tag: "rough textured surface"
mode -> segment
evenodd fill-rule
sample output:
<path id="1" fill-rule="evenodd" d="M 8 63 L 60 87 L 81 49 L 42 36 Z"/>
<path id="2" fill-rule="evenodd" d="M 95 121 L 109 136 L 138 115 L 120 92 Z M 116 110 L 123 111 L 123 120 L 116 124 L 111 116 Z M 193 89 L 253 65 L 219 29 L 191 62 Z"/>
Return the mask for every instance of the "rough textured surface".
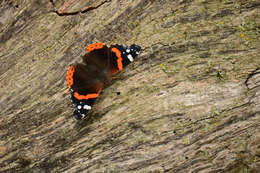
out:
<path id="1" fill-rule="evenodd" d="M 87 1 L 63 0 L 2 0 L 0 4 L 0 151 L 0 172 L 145 172 L 210 173 L 226 172 L 231 173 L 258 172 L 260 168 L 260 60 L 259 56 L 260 20 L 259 0 L 241 0 L 133 0 L 129 1 L 113 0 L 91 0 Z M 84 54 L 84 46 L 96 41 L 104 42 L 109 45 L 114 43 L 127 44 L 135 43 L 143 46 L 143 52 L 135 62 L 119 74 L 102 93 L 88 119 L 76 123 L 72 116 L 73 111 L 65 80 L 65 75 L 69 64 L 80 60 L 80 56 Z"/>

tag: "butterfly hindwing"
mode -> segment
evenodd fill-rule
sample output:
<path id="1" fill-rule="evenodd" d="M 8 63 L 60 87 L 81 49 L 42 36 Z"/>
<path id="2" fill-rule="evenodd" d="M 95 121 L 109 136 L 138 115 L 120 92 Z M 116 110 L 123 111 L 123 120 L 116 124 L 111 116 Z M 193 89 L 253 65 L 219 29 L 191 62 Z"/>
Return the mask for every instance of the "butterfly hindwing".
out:
<path id="1" fill-rule="evenodd" d="M 104 80 L 105 80 L 103 75 L 98 69 L 96 66 L 87 64 L 87 65 L 79 63 L 75 65 L 74 64 L 75 71 L 73 77 L 73 84 L 71 87 L 73 91 L 77 91 L 78 92 L 81 94 L 85 95 L 88 93 L 97 93 L 99 90 L 103 85 Z"/>

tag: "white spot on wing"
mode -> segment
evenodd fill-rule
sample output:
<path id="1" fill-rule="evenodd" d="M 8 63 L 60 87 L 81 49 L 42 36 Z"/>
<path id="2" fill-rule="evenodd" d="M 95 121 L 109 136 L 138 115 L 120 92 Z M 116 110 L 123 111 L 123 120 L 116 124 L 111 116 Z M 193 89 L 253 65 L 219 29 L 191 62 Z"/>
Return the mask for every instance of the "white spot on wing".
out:
<path id="1" fill-rule="evenodd" d="M 130 49 L 126 49 L 126 52 L 129 53 L 130 51 Z"/>
<path id="2" fill-rule="evenodd" d="M 139 53 L 137 50 L 136 54 L 138 55 Z"/>
<path id="3" fill-rule="evenodd" d="M 80 105 L 78 105 L 77 108 L 80 109 L 83 107 Z"/>
<path id="4" fill-rule="evenodd" d="M 131 54 L 127 55 L 127 58 L 132 62 L 134 60 Z"/>
<path id="5" fill-rule="evenodd" d="M 82 108 L 89 110 L 91 109 L 91 106 L 87 105 L 83 105 L 85 106 Z"/>

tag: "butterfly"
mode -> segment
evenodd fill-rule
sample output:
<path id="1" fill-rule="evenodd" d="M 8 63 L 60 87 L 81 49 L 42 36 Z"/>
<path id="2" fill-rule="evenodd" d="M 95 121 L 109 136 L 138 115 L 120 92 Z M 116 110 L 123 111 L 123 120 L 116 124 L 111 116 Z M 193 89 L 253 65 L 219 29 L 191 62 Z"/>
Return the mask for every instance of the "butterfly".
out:
<path id="1" fill-rule="evenodd" d="M 72 102 L 74 106 L 74 115 L 75 119 L 79 120 L 83 119 L 92 108 L 104 85 L 110 82 L 113 76 L 119 72 L 129 64 L 137 57 L 141 50 L 140 46 L 134 44 L 130 46 L 125 46 L 117 44 L 109 47 L 102 43 L 99 42 L 88 45 L 85 49 L 88 52 L 82 57 L 83 63 L 77 63 L 74 65 L 70 65 L 70 66 L 67 72 L 66 80 L 71 92 L 71 96 Z"/>

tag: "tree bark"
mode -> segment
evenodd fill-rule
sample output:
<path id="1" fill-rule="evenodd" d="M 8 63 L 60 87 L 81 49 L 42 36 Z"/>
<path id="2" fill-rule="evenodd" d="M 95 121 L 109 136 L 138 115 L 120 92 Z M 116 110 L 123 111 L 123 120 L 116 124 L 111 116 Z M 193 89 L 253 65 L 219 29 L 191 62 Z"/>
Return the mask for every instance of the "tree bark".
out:
<path id="1" fill-rule="evenodd" d="M 135 0 L 131 1 L 107 0 L 75 1 L 71 0 L 57 1 L 20 0 L 20 1 L 5 0 L 0 2 L 0 139 L 0 172 L 92 172 L 154 172 L 193 173 L 240 173 L 244 172 L 257 173 L 260 168 L 260 61 L 259 55 L 260 31 L 259 1 L 254 0 L 247 1 L 227 0 L 212 1 L 208 0 Z M 65 81 L 66 71 L 71 63 L 81 60 L 86 45 L 98 41 L 109 45 L 117 43 L 127 45 L 135 43 L 142 46 L 143 50 L 136 60 L 114 78 L 110 85 L 105 88 L 87 118 L 81 121 L 73 120 L 73 111 L 68 88 Z"/>

